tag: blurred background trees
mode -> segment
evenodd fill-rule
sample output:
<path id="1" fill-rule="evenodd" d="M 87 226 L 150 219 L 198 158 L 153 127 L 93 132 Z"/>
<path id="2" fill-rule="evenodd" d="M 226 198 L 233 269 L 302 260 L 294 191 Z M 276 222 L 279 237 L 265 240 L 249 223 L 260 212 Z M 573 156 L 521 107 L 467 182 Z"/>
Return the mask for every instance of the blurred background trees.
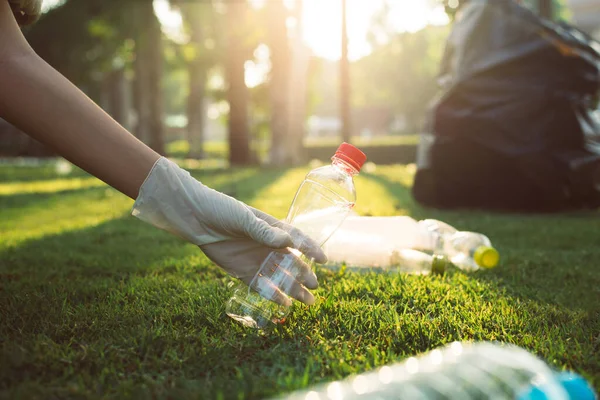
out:
<path id="1" fill-rule="evenodd" d="M 39 22 L 24 31 L 37 53 L 65 75 L 136 136 L 160 153 L 174 157 L 198 159 L 224 158 L 231 165 L 265 164 L 296 165 L 307 161 L 306 148 L 317 143 L 337 144 L 340 140 L 385 141 L 403 140 L 420 132 L 427 106 L 437 90 L 436 74 L 452 18 L 462 2 L 456 0 L 383 0 L 371 2 L 362 0 L 240 0 L 45 0 L 45 13 Z M 568 9 L 563 0 L 522 0 L 525 5 L 554 17 L 569 18 Z M 33 152 L 20 139 L 10 143 L 9 127 L 0 124 L 0 154 L 26 155 Z"/>

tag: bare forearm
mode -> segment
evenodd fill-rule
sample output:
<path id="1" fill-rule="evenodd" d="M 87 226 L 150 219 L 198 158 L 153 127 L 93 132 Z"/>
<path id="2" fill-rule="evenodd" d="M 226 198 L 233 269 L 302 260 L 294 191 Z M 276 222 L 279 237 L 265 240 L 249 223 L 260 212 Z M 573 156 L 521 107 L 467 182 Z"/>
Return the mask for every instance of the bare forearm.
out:
<path id="1" fill-rule="evenodd" d="M 0 60 L 0 116 L 41 142 L 47 144 L 70 161 L 132 198 L 136 198 L 140 187 L 159 155 L 141 142 L 122 127 L 77 88 L 34 53 L 30 52 L 7 60 Z"/>

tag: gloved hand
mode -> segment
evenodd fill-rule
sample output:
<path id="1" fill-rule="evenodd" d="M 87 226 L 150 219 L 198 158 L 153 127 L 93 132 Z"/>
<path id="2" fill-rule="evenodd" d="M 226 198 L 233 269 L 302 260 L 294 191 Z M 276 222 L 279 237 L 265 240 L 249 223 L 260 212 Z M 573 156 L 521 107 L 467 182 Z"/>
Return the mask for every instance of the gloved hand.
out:
<path id="1" fill-rule="evenodd" d="M 288 233 L 291 239 L 291 243 L 281 247 L 272 244 L 256 241 L 248 237 L 234 238 L 201 246 L 205 254 L 214 262 L 230 274 L 240 279 L 252 287 L 265 298 L 286 305 L 290 305 L 290 301 L 286 294 L 308 305 L 314 304 L 314 297 L 307 289 L 316 289 L 318 285 L 316 276 L 308 264 L 302 260 L 301 254 L 318 262 L 322 263 L 326 262 L 326 257 L 318 244 L 297 229 L 259 210 L 247 206 L 259 221 L 264 221 L 273 229 L 280 229 Z M 261 265 L 274 249 L 278 249 L 269 261 L 267 268 L 281 269 L 276 273 L 266 270 L 264 275 L 257 277 L 257 281 L 252 281 Z"/>
<path id="2" fill-rule="evenodd" d="M 317 279 L 309 266 L 298 257 L 301 253 L 319 263 L 324 263 L 327 259 L 318 244 L 297 229 L 218 191 L 208 188 L 192 177 L 189 173 L 162 156 L 154 166 L 142 185 L 132 210 L 134 216 L 158 228 L 165 230 L 199 246 L 210 259 L 231 275 L 249 284 L 267 256 L 275 249 L 278 255 L 291 254 L 294 266 L 299 272 L 290 277 L 288 282 L 268 294 L 269 298 L 282 304 L 289 304 L 289 300 L 284 293 L 308 304 L 313 304 L 314 298 L 306 288 L 317 288 Z"/>

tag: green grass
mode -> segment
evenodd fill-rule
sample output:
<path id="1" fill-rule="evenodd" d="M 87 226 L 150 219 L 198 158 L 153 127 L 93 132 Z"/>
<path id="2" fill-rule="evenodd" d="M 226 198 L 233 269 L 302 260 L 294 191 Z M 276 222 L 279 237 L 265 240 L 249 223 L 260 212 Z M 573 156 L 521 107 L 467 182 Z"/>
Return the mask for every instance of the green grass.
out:
<path id="1" fill-rule="evenodd" d="M 223 313 L 229 279 L 196 248 L 128 216 L 132 201 L 78 170 L 61 176 L 48 167 L 22 169 L 0 166 L 0 398 L 107 398 L 112 397 L 167 398 L 261 398 L 344 377 L 394 362 L 455 340 L 498 340 L 517 344 L 537 354 L 557 369 L 569 368 L 583 374 L 600 390 L 600 249 L 597 243 L 600 222 L 596 214 L 569 214 L 554 216 L 493 215 L 477 212 L 440 212 L 421 208 L 412 201 L 409 190 L 414 170 L 411 166 L 380 167 L 357 178 L 358 203 L 355 211 L 364 215 L 406 215 L 444 219 L 458 228 L 486 232 L 502 253 L 502 262 L 498 269 L 471 274 L 456 272 L 434 277 L 343 274 L 318 269 L 321 286 L 315 293 L 320 303 L 310 308 L 296 304 L 288 323 L 268 335 L 258 335 L 234 323 Z M 280 217 L 284 216 L 295 190 L 308 168 L 285 170 L 191 170 L 202 181 Z"/>

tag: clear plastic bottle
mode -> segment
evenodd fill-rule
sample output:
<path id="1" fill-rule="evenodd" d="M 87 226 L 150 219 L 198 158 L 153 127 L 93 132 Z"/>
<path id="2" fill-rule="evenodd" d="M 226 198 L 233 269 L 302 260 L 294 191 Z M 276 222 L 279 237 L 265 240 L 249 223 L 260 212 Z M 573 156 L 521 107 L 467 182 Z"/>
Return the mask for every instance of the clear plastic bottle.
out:
<path id="1" fill-rule="evenodd" d="M 346 255 L 339 256 L 334 254 L 333 258 L 329 257 L 328 262 L 325 267 L 332 270 L 338 270 L 342 268 L 348 271 L 359 272 L 398 273 L 403 273 L 417 275 L 442 274 L 448 268 L 448 264 L 446 257 L 425 253 L 417 250 L 409 249 L 386 249 L 381 246 L 375 245 L 364 246 L 360 252 L 353 249 L 347 251 Z"/>
<path id="2" fill-rule="evenodd" d="M 377 370 L 354 376 L 341 381 L 324 384 L 305 390 L 292 393 L 278 398 L 288 400 L 313 400 L 386 399 L 434 400 L 442 399 L 465 400 L 485 399 L 514 400 L 596 400 L 596 395 L 590 385 L 579 375 L 569 372 L 560 373 L 553 370 L 541 359 L 519 347 L 491 342 L 479 342 L 471 344 L 455 342 L 447 346 L 427 352 L 417 357 L 412 357 L 403 362 L 383 367 Z"/>
<path id="3" fill-rule="evenodd" d="M 297 228 L 322 246 L 350 213 L 356 201 L 356 195 L 353 177 L 358 174 L 367 157 L 358 148 L 343 142 L 333 156 L 331 164 L 314 169 L 308 173 L 298 189 L 287 216 L 285 222 Z M 285 294 L 300 272 L 297 260 L 312 263 L 296 251 L 289 254 L 273 251 L 265 260 L 249 286 L 240 282 L 234 286 L 233 295 L 227 303 L 226 312 L 229 316 L 246 326 L 259 329 L 263 329 L 284 321 L 289 312 L 289 307 L 271 301 L 275 286 Z"/>
<path id="4" fill-rule="evenodd" d="M 443 222 L 430 219 L 419 221 L 407 216 L 366 217 L 362 216 L 349 216 L 323 248 L 326 253 L 331 264 L 345 263 L 351 265 L 367 267 L 384 267 L 390 264 L 390 256 L 395 252 L 405 249 L 411 249 L 445 257 L 462 270 L 471 271 L 483 268 L 493 268 L 498 264 L 499 254 L 486 236 L 478 233 L 458 231 L 451 226 Z"/>
<path id="5" fill-rule="evenodd" d="M 464 271 L 474 271 L 483 268 L 494 268 L 499 263 L 499 253 L 492 245 L 488 237 L 482 234 L 473 232 L 460 231 L 448 236 L 442 236 L 442 245 L 440 253 L 448 257 L 450 261 Z"/>
<path id="6" fill-rule="evenodd" d="M 358 252 L 373 246 L 386 249 L 400 249 L 404 248 L 417 249 L 427 249 L 436 247 L 436 237 L 427 226 L 422 226 L 413 218 L 406 216 L 361 216 L 353 215 L 346 219 L 324 247 L 329 259 L 337 259 L 342 256 L 354 251 Z"/>
<path id="7" fill-rule="evenodd" d="M 390 265 L 387 271 L 417 275 L 441 274 L 444 273 L 448 266 L 446 258 L 442 256 L 429 254 L 413 249 L 400 249 L 392 251 L 390 259 Z"/>
<path id="8" fill-rule="evenodd" d="M 458 231 L 453 227 L 441 221 L 430 219 L 419 221 L 420 225 L 436 236 L 435 247 L 432 251 L 437 254 L 442 254 L 450 259 L 450 261 L 461 269 L 467 271 L 473 271 L 483 268 L 494 268 L 499 263 L 499 253 L 492 245 L 490 239 L 486 236 L 480 233 L 465 231 Z"/>
<path id="9" fill-rule="evenodd" d="M 420 226 L 425 228 L 428 232 L 435 232 L 441 235 L 451 235 L 458 232 L 456 228 L 444 222 L 438 220 L 432 219 L 426 219 L 418 222 Z"/>

